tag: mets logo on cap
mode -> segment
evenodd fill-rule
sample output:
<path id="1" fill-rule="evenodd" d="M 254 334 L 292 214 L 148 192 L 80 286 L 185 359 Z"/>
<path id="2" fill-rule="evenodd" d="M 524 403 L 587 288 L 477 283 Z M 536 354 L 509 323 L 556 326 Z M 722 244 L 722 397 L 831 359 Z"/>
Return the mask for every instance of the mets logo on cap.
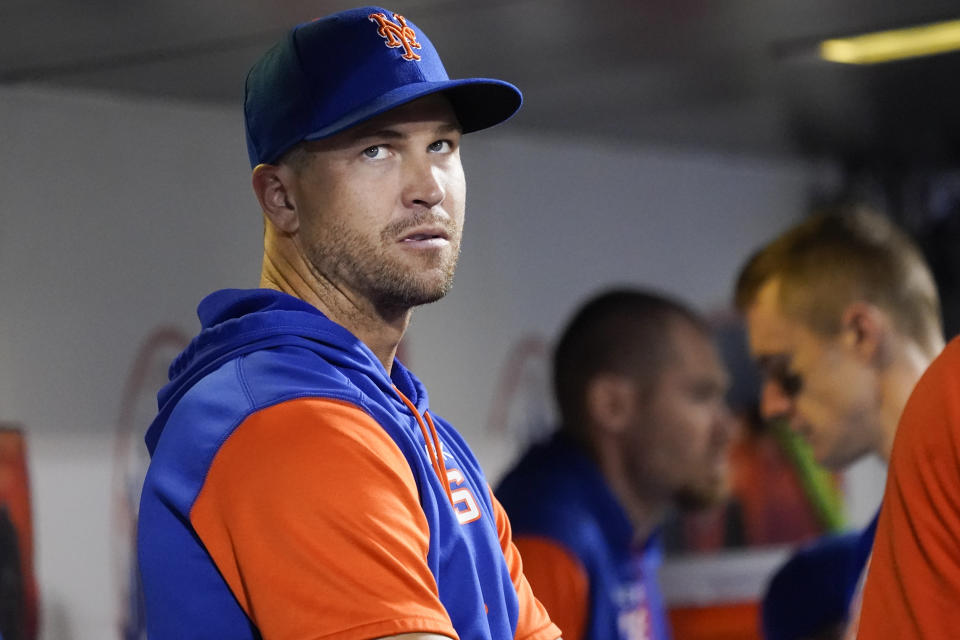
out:
<path id="1" fill-rule="evenodd" d="M 415 61 L 420 60 L 421 56 L 415 53 L 412 49 L 420 49 L 421 45 L 416 41 L 416 33 L 406 22 L 402 15 L 394 13 L 393 16 L 399 24 L 392 22 L 382 13 L 373 13 L 368 16 L 369 20 L 379 25 L 378 34 L 385 39 L 385 46 L 392 48 L 403 47 L 404 51 L 402 58 L 406 60 Z"/>

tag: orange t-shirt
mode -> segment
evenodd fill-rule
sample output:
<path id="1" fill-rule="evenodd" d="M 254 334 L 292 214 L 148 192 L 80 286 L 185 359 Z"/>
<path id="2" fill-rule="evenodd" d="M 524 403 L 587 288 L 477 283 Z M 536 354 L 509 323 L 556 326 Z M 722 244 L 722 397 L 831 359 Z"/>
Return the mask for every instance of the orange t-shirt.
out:
<path id="1" fill-rule="evenodd" d="M 960 637 L 960 339 L 954 339 L 933 363 L 918 383 L 905 407 L 895 439 L 886 488 L 864 592 L 857 638 L 861 640 L 915 640 L 922 639 L 951 640 Z"/>

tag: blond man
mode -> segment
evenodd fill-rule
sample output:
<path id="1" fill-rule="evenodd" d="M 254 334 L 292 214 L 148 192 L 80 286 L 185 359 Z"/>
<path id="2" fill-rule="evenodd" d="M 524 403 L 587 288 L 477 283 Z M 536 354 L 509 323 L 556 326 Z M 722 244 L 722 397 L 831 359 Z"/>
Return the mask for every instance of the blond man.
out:
<path id="1" fill-rule="evenodd" d="M 943 346 L 939 301 L 934 280 L 917 246 L 885 217 L 862 208 L 849 207 L 824 212 L 808 218 L 761 249 L 745 264 L 736 284 L 736 304 L 746 317 L 751 352 L 765 376 L 760 407 L 765 419 L 783 418 L 809 443 L 818 462 L 839 472 L 869 454 L 888 462 L 901 412 L 917 380 Z M 828 628 L 842 628 L 872 545 L 875 520 L 848 545 L 849 562 L 825 564 L 822 584 L 843 584 L 833 602 L 804 600 L 812 593 L 776 580 L 764 603 L 764 629 L 768 639 L 787 640 L 812 637 Z M 804 609 L 805 628 L 798 628 L 791 613 Z M 817 558 L 819 548 L 804 549 L 805 558 Z M 828 541 L 823 550 L 835 549 L 835 541 Z M 807 588 L 816 589 L 817 579 L 812 579 Z"/>

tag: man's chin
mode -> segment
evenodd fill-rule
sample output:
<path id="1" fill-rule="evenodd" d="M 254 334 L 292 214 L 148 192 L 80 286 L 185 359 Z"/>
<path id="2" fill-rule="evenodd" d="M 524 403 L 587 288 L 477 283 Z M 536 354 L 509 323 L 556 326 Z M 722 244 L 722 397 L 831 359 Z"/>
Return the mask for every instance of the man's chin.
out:
<path id="1" fill-rule="evenodd" d="M 382 306 L 386 307 L 407 309 L 435 302 L 444 297 L 452 289 L 452 278 L 445 281 L 420 282 L 409 282 L 382 292 L 378 297 Z"/>

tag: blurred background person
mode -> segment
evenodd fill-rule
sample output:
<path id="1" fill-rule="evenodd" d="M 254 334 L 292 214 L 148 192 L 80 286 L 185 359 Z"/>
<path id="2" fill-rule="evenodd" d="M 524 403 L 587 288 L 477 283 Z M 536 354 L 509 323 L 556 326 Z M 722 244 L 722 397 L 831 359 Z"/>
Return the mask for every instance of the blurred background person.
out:
<path id="1" fill-rule="evenodd" d="M 737 424 L 729 452 L 730 490 L 727 500 L 709 509 L 676 512 L 663 528 L 666 557 L 718 552 L 728 549 L 740 549 L 799 543 L 843 528 L 843 495 L 836 475 L 825 470 L 813 460 L 806 442 L 781 422 L 763 420 L 759 414 L 760 370 L 749 354 L 745 327 L 739 315 L 724 313 L 710 316 L 709 320 L 715 342 L 731 381 L 727 396 L 727 404 Z M 755 626 L 755 612 L 751 612 L 747 626 L 752 630 Z"/>
<path id="2" fill-rule="evenodd" d="M 724 400 L 728 378 L 704 320 L 681 304 L 651 292 L 624 289 L 609 291 L 589 301 L 574 315 L 555 348 L 553 367 L 554 389 L 561 419 L 559 430 L 548 442 L 530 448 L 496 490 L 510 517 L 527 578 L 567 640 L 661 640 L 671 637 L 656 576 L 662 554 L 658 530 L 673 507 L 694 508 L 715 504 L 727 494 L 727 452 L 734 426 Z"/>
<path id="3" fill-rule="evenodd" d="M 852 206 L 836 208 L 810 217 L 761 248 L 743 267 L 736 282 L 735 300 L 747 323 L 750 351 L 762 370 L 761 414 L 768 420 L 784 420 L 807 440 L 818 463 L 839 472 L 870 453 L 888 462 L 897 424 L 911 390 L 928 364 L 943 348 L 939 299 L 931 272 L 915 244 L 883 215 Z M 763 603 L 763 632 L 769 640 L 839 637 L 872 546 L 876 518 L 862 531 L 824 539 L 797 554 L 773 577 Z"/>

